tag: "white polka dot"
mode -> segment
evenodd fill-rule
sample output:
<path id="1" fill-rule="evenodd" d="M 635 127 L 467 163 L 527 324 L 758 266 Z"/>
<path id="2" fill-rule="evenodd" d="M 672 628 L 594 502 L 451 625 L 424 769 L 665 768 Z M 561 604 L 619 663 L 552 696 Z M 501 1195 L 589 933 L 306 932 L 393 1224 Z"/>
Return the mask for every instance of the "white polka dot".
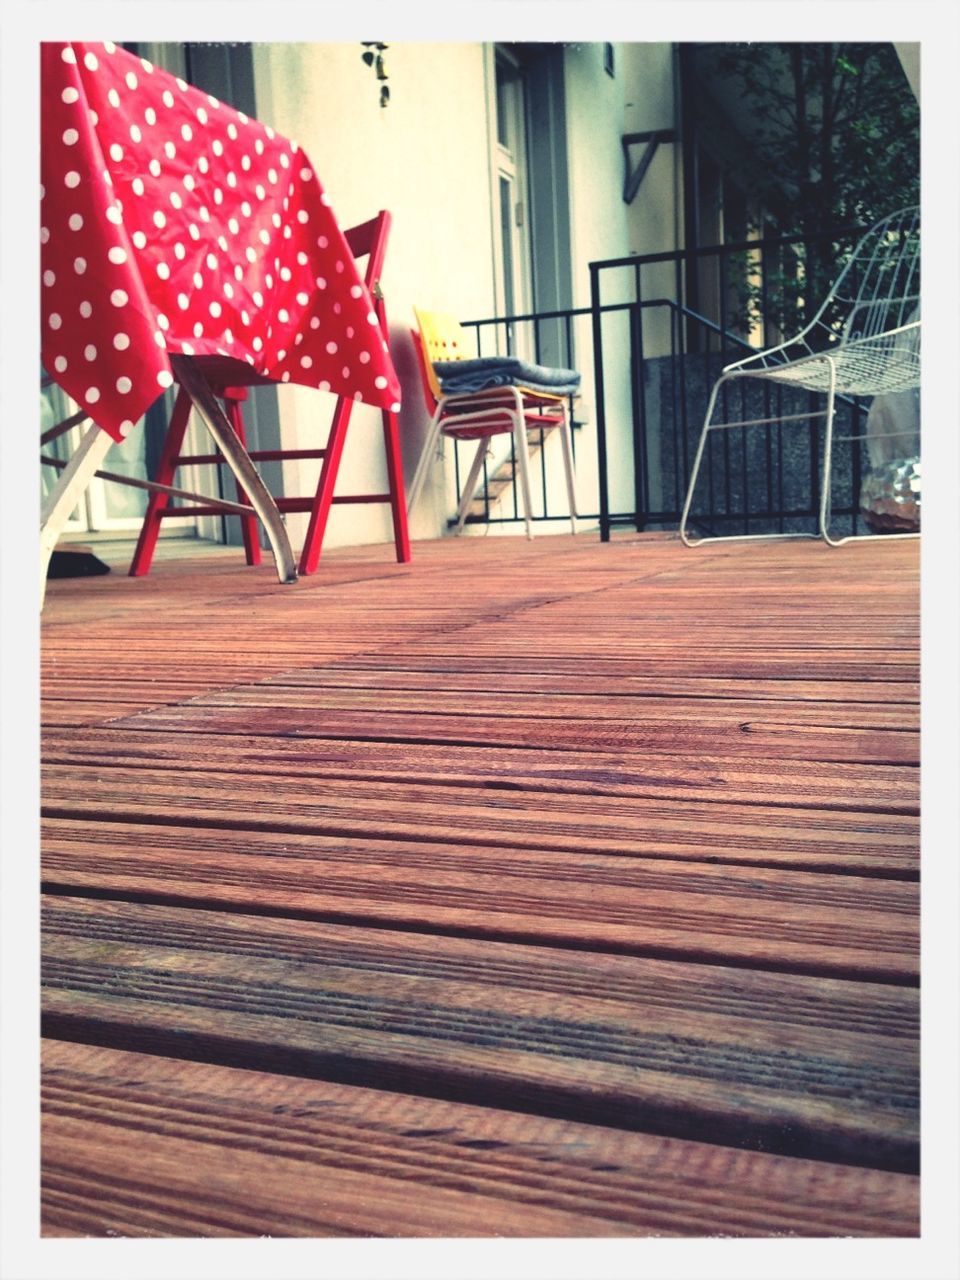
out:
<path id="1" fill-rule="evenodd" d="M 202 289 L 204 283 L 203 278 L 200 272 L 195 272 L 193 276 L 193 283 L 197 289 Z"/>
<path id="2" fill-rule="evenodd" d="M 64 184 L 69 188 L 74 188 L 78 186 L 80 181 L 80 176 L 78 172 L 74 171 L 68 171 L 64 177 Z"/>
<path id="3" fill-rule="evenodd" d="M 245 310 L 241 310 L 240 316 L 242 322 L 245 326 L 249 326 L 250 320 L 249 313 Z"/>
<path id="4" fill-rule="evenodd" d="M 203 336 L 204 330 L 203 324 L 198 321 L 193 325 L 193 333 L 195 337 L 199 338 Z"/>
<path id="5" fill-rule="evenodd" d="M 236 219 L 231 217 L 228 221 L 228 228 L 233 235 L 238 234 L 240 229 L 239 223 Z"/>
<path id="6" fill-rule="evenodd" d="M 297 220 L 302 224 L 306 224 L 309 220 L 309 215 L 306 210 L 301 210 L 297 214 Z"/>
<path id="7" fill-rule="evenodd" d="M 285 383 L 290 381 L 290 375 L 289 371 L 284 370 L 281 375 L 281 381 Z"/>
<path id="8" fill-rule="evenodd" d="M 190 344 L 186 342 L 181 342 L 181 348 L 182 354 L 189 355 L 193 355 L 195 351 L 194 347 Z"/>
<path id="9" fill-rule="evenodd" d="M 134 72 L 131 71 L 126 74 L 125 79 L 127 85 L 129 89 L 134 90 L 138 87 L 138 81 Z"/>
<path id="10" fill-rule="evenodd" d="M 169 279 L 171 273 L 169 265 L 163 261 L 156 264 L 156 272 L 159 278 L 163 280 Z"/>
<path id="11" fill-rule="evenodd" d="M 140 143 L 142 140 L 142 133 L 138 125 L 134 124 L 130 126 L 129 132 L 131 139 L 134 143 Z"/>
<path id="12" fill-rule="evenodd" d="M 200 172 L 204 174 L 208 172 L 210 167 L 209 162 L 205 156 L 200 156 L 197 162 L 197 166 Z"/>
<path id="13" fill-rule="evenodd" d="M 55 273 L 51 270 L 47 270 L 43 272 L 42 279 L 45 286 L 49 287 L 55 284 L 56 278 Z"/>
<path id="14" fill-rule="evenodd" d="M 289 313 L 286 309 L 282 308 L 278 312 L 278 318 L 282 324 L 286 324 L 289 320 Z"/>
<path id="15" fill-rule="evenodd" d="M 238 136 L 238 131 L 235 125 L 232 122 L 227 125 L 227 133 L 231 140 L 236 140 Z"/>
<path id="16" fill-rule="evenodd" d="M 265 229 L 261 229 L 258 237 L 262 244 L 269 245 L 270 241 L 270 233 Z"/>
<path id="17" fill-rule="evenodd" d="M 359 391 L 355 391 L 352 397 L 355 402 L 359 402 L 362 398 L 362 393 Z"/>
<path id="18" fill-rule="evenodd" d="M 234 343 L 234 336 L 231 330 L 228 328 L 224 330 L 223 337 L 224 340 L 228 345 Z"/>
<path id="19" fill-rule="evenodd" d="M 177 296 L 177 301 L 178 307 L 182 310 L 187 310 L 189 307 L 189 299 L 187 295 L 183 293 L 179 293 Z"/>
<path id="20" fill-rule="evenodd" d="M 90 71 L 97 71 L 99 64 L 97 58 L 92 52 L 88 52 L 84 57 L 84 64 Z"/>
<path id="21" fill-rule="evenodd" d="M 301 366 L 306 369 L 312 368 L 312 361 L 311 357 L 307 356 L 303 356 L 300 361 Z"/>
<path id="22" fill-rule="evenodd" d="M 250 169 L 252 163 L 249 156 L 245 154 L 241 158 L 241 168 L 247 173 Z"/>
<path id="23" fill-rule="evenodd" d="M 186 255 L 186 250 L 182 243 L 177 242 L 174 246 L 174 254 L 177 259 L 182 261 Z"/>
<path id="24" fill-rule="evenodd" d="M 57 372 L 63 372 L 67 369 L 68 365 L 66 358 L 62 356 L 58 356 L 54 362 L 54 367 Z"/>
<path id="25" fill-rule="evenodd" d="M 335 341 L 329 341 L 326 345 L 326 350 L 329 354 L 333 354 L 337 352 L 338 346 Z"/>
<path id="26" fill-rule="evenodd" d="M 140 58 L 140 63 L 142 67 L 148 74 L 152 74 L 154 70 L 154 67 L 152 63 L 146 59 Z"/>
<path id="27" fill-rule="evenodd" d="M 142 250 L 146 246 L 147 242 L 145 234 L 140 231 L 135 231 L 132 236 L 132 241 L 135 247 Z"/>
<path id="28" fill-rule="evenodd" d="M 207 94 L 207 101 L 215 108 L 219 108 L 221 104 L 217 98 L 212 95 Z"/>
<path id="29" fill-rule="evenodd" d="M 149 161 L 148 168 L 152 176 L 159 177 L 162 171 L 159 161 L 155 157 Z"/>
<path id="30" fill-rule="evenodd" d="M 169 329 L 169 319 L 162 313 L 157 313 L 157 317 L 156 317 L 158 326 L 163 330 Z"/>
<path id="31" fill-rule="evenodd" d="M 232 189 L 236 189 L 238 181 L 236 175 L 232 170 L 227 175 L 226 181 L 228 186 Z"/>
<path id="32" fill-rule="evenodd" d="M 89 344 L 85 346 L 83 354 L 85 359 L 89 362 L 93 362 L 97 357 L 97 350 L 96 346 L 92 344 Z"/>
<path id="33" fill-rule="evenodd" d="M 116 53 L 118 47 L 112 42 L 106 41 L 108 42 L 104 42 L 104 48 L 106 52 L 112 55 Z"/>
<path id="34" fill-rule="evenodd" d="M 73 266 L 76 274 L 81 275 L 85 273 L 87 266 L 86 260 L 82 257 L 77 257 L 74 261 Z"/>
<path id="35" fill-rule="evenodd" d="M 318 385 L 318 389 L 322 391 L 330 391 L 331 387 L 329 382 L 323 379 Z"/>
<path id="36" fill-rule="evenodd" d="M 113 143 L 109 149 L 109 154 L 112 160 L 119 162 L 123 159 L 124 153 L 123 148 L 117 143 Z"/>
<path id="37" fill-rule="evenodd" d="M 370 353 L 366 351 L 361 351 L 359 355 L 359 359 L 361 363 L 365 364 L 370 362 L 371 358 Z"/>
<path id="38" fill-rule="evenodd" d="M 164 152 L 169 159 L 175 158 L 176 154 L 176 147 L 169 139 L 164 145 Z"/>
<path id="39" fill-rule="evenodd" d="M 115 265 L 123 265 L 127 260 L 127 253 L 122 247 L 114 246 L 108 252 L 108 260 Z"/>
<path id="40" fill-rule="evenodd" d="M 187 83 L 180 77 L 176 77 L 176 82 L 179 88 L 183 91 L 187 91 L 189 87 Z"/>
<path id="41" fill-rule="evenodd" d="M 62 91 L 61 100 L 68 105 L 75 103 L 79 97 L 79 93 L 77 89 L 73 87 L 67 87 Z"/>
<path id="42" fill-rule="evenodd" d="M 262 185 L 258 183 L 255 188 L 255 192 L 257 196 L 261 201 L 265 198 L 266 194 L 265 188 Z"/>
<path id="43" fill-rule="evenodd" d="M 128 394 L 132 387 L 132 383 L 129 377 L 121 376 L 116 380 L 116 389 L 121 394 Z"/>
<path id="44" fill-rule="evenodd" d="M 318 317 L 315 316 L 310 319 L 309 326 L 312 330 L 317 330 L 320 326 L 320 321 Z"/>
<path id="45" fill-rule="evenodd" d="M 79 313 L 84 318 L 89 318 L 92 314 L 93 309 L 92 305 L 89 301 L 85 300 L 79 304 Z"/>
<path id="46" fill-rule="evenodd" d="M 197 241 L 201 238 L 199 230 L 195 224 L 190 224 L 188 227 L 188 232 L 191 239 Z"/>
<path id="47" fill-rule="evenodd" d="M 214 189 L 213 198 L 215 205 L 222 205 L 224 197 L 222 190 L 218 187 Z"/>
<path id="48" fill-rule="evenodd" d="M 378 325 L 378 319 L 375 312 L 372 311 L 368 313 L 367 318 L 368 322 L 373 325 Z"/>
<path id="49" fill-rule="evenodd" d="M 111 205 L 106 209 L 105 213 L 106 219 L 115 225 L 122 225 L 122 214 L 119 208 L 115 205 Z"/>
<path id="50" fill-rule="evenodd" d="M 385 389 L 388 384 L 387 378 L 381 375 L 381 376 L 376 377 L 374 385 L 379 389 Z"/>
<path id="51" fill-rule="evenodd" d="M 196 184 L 192 174 L 186 174 L 183 179 L 183 185 L 185 189 L 191 192 L 194 190 Z"/>
<path id="52" fill-rule="evenodd" d="M 124 419 L 119 425 L 120 436 L 127 437 L 133 429 L 135 424 L 131 419 Z"/>
<path id="53" fill-rule="evenodd" d="M 350 293 L 353 298 L 360 298 L 363 293 L 363 288 L 359 285 L 353 285 L 350 290 Z"/>
<path id="54" fill-rule="evenodd" d="M 394 413 L 399 413 L 401 408 L 401 403 L 398 401 L 394 401 L 390 407 L 390 411 Z"/>
<path id="55" fill-rule="evenodd" d="M 153 213 L 153 222 L 158 229 L 162 229 L 166 224 L 166 218 L 162 211 L 158 210 Z"/>
<path id="56" fill-rule="evenodd" d="M 80 230 L 84 224 L 83 216 L 78 213 L 73 213 L 68 220 L 68 225 L 71 230 L 76 231 Z"/>
<path id="57" fill-rule="evenodd" d="M 204 205 L 200 205 L 199 212 L 201 220 L 205 222 L 210 222 L 210 215 L 208 208 Z"/>
<path id="58" fill-rule="evenodd" d="M 222 307 L 218 302 L 214 301 L 210 303 L 209 309 L 210 313 L 214 318 L 218 318 L 222 312 Z"/>
<path id="59" fill-rule="evenodd" d="M 76 65 L 76 56 L 74 50 L 69 45 L 61 51 L 61 58 L 63 62 L 72 65 Z"/>
<path id="60" fill-rule="evenodd" d="M 162 387 L 167 388 L 173 384 L 174 379 L 171 373 L 167 371 L 162 371 L 157 374 L 156 382 Z"/>
<path id="61" fill-rule="evenodd" d="M 145 186 L 141 178 L 137 177 L 132 181 L 131 186 L 134 193 L 138 196 L 142 196 L 145 192 Z"/>
<path id="62" fill-rule="evenodd" d="M 319 290 L 323 290 L 327 288 L 327 282 L 325 278 L 319 276 L 315 278 L 315 285 Z"/>
<path id="63" fill-rule="evenodd" d="M 125 332 L 118 332 L 113 339 L 113 345 L 115 349 L 120 351 L 125 350 L 130 346 L 130 338 Z"/>
<path id="64" fill-rule="evenodd" d="M 172 109 L 175 100 L 171 91 L 168 89 L 162 93 L 162 100 L 165 106 Z"/>
<path id="65" fill-rule="evenodd" d="M 147 124 L 151 126 L 155 125 L 157 118 L 155 110 L 151 107 L 147 107 L 144 112 L 144 118 Z"/>
<path id="66" fill-rule="evenodd" d="M 96 387 L 89 387 L 84 394 L 85 403 L 92 404 L 96 403 L 100 397 L 100 390 Z"/>
<path id="67" fill-rule="evenodd" d="M 201 105 L 196 112 L 196 117 L 200 124 L 205 125 L 208 121 L 208 115 L 205 109 Z"/>
<path id="68" fill-rule="evenodd" d="M 166 341 L 163 334 L 159 330 L 154 333 L 154 339 L 157 345 L 162 348 L 166 348 Z"/>
<path id="69" fill-rule="evenodd" d="M 75 129 L 71 128 L 64 131 L 62 138 L 63 143 L 68 146 L 72 146 L 75 145 L 79 138 L 79 132 Z"/>
<path id="70" fill-rule="evenodd" d="M 111 303 L 116 307 L 122 307 L 126 305 L 128 301 L 128 295 L 123 289 L 117 289 L 111 292 L 110 299 Z"/>
<path id="71" fill-rule="evenodd" d="M 264 302 L 263 295 L 258 291 L 253 291 L 252 298 L 257 307 L 262 307 Z"/>
<path id="72" fill-rule="evenodd" d="M 302 306 L 306 306 L 309 301 L 309 296 L 304 292 L 299 292 L 296 296 L 297 303 Z"/>
<path id="73" fill-rule="evenodd" d="M 191 141 L 193 137 L 193 130 L 189 124 L 183 124 L 180 131 L 182 139 L 187 142 Z"/>
<path id="74" fill-rule="evenodd" d="M 171 192 L 169 197 L 171 206 L 178 210 L 182 208 L 183 204 L 182 197 L 175 191 Z"/>
<path id="75" fill-rule="evenodd" d="M 245 256 L 251 264 L 256 262 L 257 258 L 256 252 L 253 248 L 248 246 L 245 252 Z"/>
<path id="76" fill-rule="evenodd" d="M 223 155 L 224 150 L 222 142 L 218 139 L 214 139 L 212 146 L 213 154 L 219 157 Z"/>
<path id="77" fill-rule="evenodd" d="M 262 339 L 258 336 L 255 336 L 252 341 L 251 345 L 253 346 L 254 350 L 259 351 L 262 349 L 263 345 Z"/>
<path id="78" fill-rule="evenodd" d="M 262 156 L 264 152 L 264 144 L 261 138 L 257 138 L 254 144 L 254 148 L 257 154 Z"/>
<path id="79" fill-rule="evenodd" d="M 120 98 L 116 89 L 112 88 L 108 91 L 107 98 L 109 103 L 112 107 L 117 108 L 120 106 Z"/>

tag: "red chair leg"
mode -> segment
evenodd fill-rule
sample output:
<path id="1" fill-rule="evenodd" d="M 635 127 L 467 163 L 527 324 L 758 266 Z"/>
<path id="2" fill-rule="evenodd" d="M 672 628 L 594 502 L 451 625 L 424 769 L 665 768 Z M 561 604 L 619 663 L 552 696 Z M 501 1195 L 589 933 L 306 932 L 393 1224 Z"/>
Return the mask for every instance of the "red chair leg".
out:
<path id="1" fill-rule="evenodd" d="M 159 484 L 172 485 L 193 402 L 182 388 L 178 393 L 170 420 L 155 478 Z M 161 525 L 161 514 L 169 504 L 169 494 L 153 492 L 149 498 L 146 512 L 129 572 L 129 576 L 146 576 L 150 569 Z"/>
<path id="2" fill-rule="evenodd" d="M 340 397 L 337 403 L 322 464 L 317 490 L 312 503 L 307 532 L 301 554 L 299 569 L 300 575 L 307 575 L 316 571 L 323 539 L 333 498 L 335 484 L 344 446 L 353 403 L 352 398 Z"/>
<path id="3" fill-rule="evenodd" d="M 392 512 L 397 562 L 406 563 L 411 560 L 411 553 L 407 519 L 402 460 L 397 414 L 385 411 L 383 415 L 384 440 L 388 472 L 391 508 Z"/>
<path id="4" fill-rule="evenodd" d="M 247 564 L 251 566 L 261 565 L 262 553 L 256 516 L 251 515 L 247 516 L 239 516 Z M 224 400 L 228 419 L 242 445 L 246 448 L 246 435 L 239 401 L 228 396 Z M 237 481 L 236 486 L 237 502 L 246 504 L 248 500 L 245 492 Z"/>

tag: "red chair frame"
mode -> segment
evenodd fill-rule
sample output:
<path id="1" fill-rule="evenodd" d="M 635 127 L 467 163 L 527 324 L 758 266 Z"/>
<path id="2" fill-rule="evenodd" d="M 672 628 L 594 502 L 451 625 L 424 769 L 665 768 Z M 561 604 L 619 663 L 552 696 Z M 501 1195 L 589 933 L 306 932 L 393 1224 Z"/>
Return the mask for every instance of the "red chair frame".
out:
<path id="1" fill-rule="evenodd" d="M 323 459 L 316 493 L 302 497 L 277 497 L 274 502 L 281 513 L 308 513 L 310 517 L 298 567 L 300 575 L 312 574 L 317 567 L 332 504 L 390 503 L 397 560 L 404 564 L 411 559 L 397 413 L 383 410 L 382 418 L 389 487 L 388 493 L 335 496 L 334 491 L 354 402 L 351 396 L 338 397 L 325 447 L 295 450 L 255 450 L 248 455 L 254 462 L 302 459 Z M 388 340 L 387 314 L 379 282 L 392 219 L 388 211 L 381 210 L 376 217 L 343 233 L 355 259 L 368 258 L 363 280 L 369 288 L 383 336 Z M 224 404 L 227 419 L 245 449 L 246 437 L 241 407 L 249 386 L 270 384 L 270 380 L 252 372 L 238 360 L 200 360 L 208 383 Z M 222 453 L 184 455 L 181 451 L 193 402 L 181 385 L 174 404 L 155 478 L 160 485 L 171 486 L 179 466 L 225 463 Z M 144 576 L 149 572 L 163 519 L 223 513 L 217 505 L 171 506 L 169 493 L 152 492 L 130 568 L 130 576 Z M 242 515 L 240 520 L 247 565 L 259 565 L 262 558 L 255 515 Z M 237 502 L 246 503 L 246 497 L 237 485 Z"/>

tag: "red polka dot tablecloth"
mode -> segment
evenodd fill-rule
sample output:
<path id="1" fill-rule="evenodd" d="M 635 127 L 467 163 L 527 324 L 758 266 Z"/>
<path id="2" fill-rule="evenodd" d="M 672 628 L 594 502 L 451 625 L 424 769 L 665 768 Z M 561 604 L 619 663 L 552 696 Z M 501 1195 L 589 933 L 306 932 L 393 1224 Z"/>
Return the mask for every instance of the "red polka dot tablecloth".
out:
<path id="1" fill-rule="evenodd" d="M 41 165 L 41 351 L 44 368 L 99 426 L 120 441 L 173 379 L 169 355 L 229 357 L 243 362 L 263 378 L 326 390 L 393 411 L 399 408 L 400 386 L 367 289 L 312 166 L 301 148 L 272 129 L 111 43 L 47 43 L 42 46 Z"/>

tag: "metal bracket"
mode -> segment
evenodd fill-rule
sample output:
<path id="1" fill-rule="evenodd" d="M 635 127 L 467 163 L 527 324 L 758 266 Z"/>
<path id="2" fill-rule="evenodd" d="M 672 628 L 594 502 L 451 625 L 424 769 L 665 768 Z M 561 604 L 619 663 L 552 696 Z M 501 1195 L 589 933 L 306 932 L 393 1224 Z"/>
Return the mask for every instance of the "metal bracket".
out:
<path id="1" fill-rule="evenodd" d="M 623 201 L 629 205 L 636 196 L 647 170 L 660 143 L 676 142 L 676 130 L 657 130 L 623 135 L 621 139 L 625 165 L 625 173 L 623 193 Z M 642 143 L 647 143 L 646 147 L 636 167 L 631 172 L 631 162 L 630 147 Z"/>

